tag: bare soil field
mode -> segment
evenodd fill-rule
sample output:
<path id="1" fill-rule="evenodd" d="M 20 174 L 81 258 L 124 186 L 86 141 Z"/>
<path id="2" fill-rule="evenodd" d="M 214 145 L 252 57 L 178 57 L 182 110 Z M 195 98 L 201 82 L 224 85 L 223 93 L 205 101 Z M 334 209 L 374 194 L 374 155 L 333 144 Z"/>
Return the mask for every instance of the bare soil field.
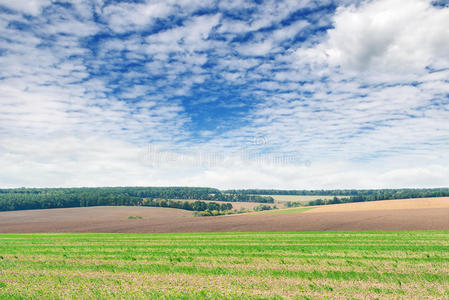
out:
<path id="1" fill-rule="evenodd" d="M 307 212 L 309 213 L 337 212 L 367 211 L 380 210 L 392 210 L 415 209 L 442 208 L 449 208 L 449 197 L 434 197 L 432 198 L 415 198 L 409 199 L 387 200 L 380 201 L 362 202 L 328 205 L 318 207 L 313 210 Z"/>
<path id="2" fill-rule="evenodd" d="M 247 232 L 254 231 L 258 232 L 279 231 L 330 231 L 353 230 L 449 230 L 449 197 L 447 198 L 432 198 L 393 200 L 374 202 L 355 203 L 318 207 L 310 210 L 291 213 L 275 214 L 264 214 L 256 213 L 210 217 L 194 217 L 190 211 L 167 208 L 139 207 L 92 207 L 4 212 L 0 212 L 0 233 L 36 232 L 119 232 L 128 233 L 209 232 Z M 140 216 L 142 219 L 128 219 L 129 216 Z"/>
<path id="3" fill-rule="evenodd" d="M 193 218 L 191 211 L 178 209 L 154 207 L 114 207 L 108 206 L 100 207 L 63 208 L 53 209 L 31 210 L 0 212 L 0 232 L 130 232 L 137 224 L 138 228 L 143 222 L 147 225 L 171 223 L 184 218 Z M 143 219 L 127 219 L 131 216 L 139 216 Z"/>

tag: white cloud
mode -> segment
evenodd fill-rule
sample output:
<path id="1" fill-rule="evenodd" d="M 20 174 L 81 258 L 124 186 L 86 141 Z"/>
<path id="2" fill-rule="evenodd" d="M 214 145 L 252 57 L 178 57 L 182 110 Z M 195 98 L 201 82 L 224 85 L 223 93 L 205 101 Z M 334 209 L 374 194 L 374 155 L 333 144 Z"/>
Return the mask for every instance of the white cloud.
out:
<path id="1" fill-rule="evenodd" d="M 272 33 L 272 39 L 278 42 L 281 42 L 288 39 L 292 39 L 300 32 L 309 24 L 308 22 L 304 20 L 300 20 L 300 21 L 294 23 L 288 26 L 283 27 L 276 30 Z"/>
<path id="2" fill-rule="evenodd" d="M 219 13 L 214 15 L 207 15 L 194 17 L 185 22 L 184 26 L 179 26 L 156 34 L 150 35 L 147 39 L 147 53 L 155 55 L 159 55 L 162 53 L 167 54 L 171 52 L 186 52 L 190 53 L 197 51 L 206 50 L 212 46 L 211 42 L 207 41 L 213 27 L 217 25 L 220 18 Z"/>
<path id="3" fill-rule="evenodd" d="M 246 44 L 242 46 L 239 48 L 239 52 L 243 55 L 250 56 L 263 56 L 268 54 L 272 50 L 273 46 L 270 40 L 265 40 L 265 41 L 258 43 L 252 43 Z"/>
<path id="4" fill-rule="evenodd" d="M 314 9 L 318 5 L 304 1 L 265 1 L 260 5 L 219 1 L 219 11 L 206 15 L 192 15 L 193 11 L 215 4 L 204 1 L 177 1 L 132 3 L 122 2 L 103 7 L 102 1 L 78 2 L 70 10 L 56 4 L 46 15 L 38 15 L 47 2 L 35 2 L 24 9 L 24 1 L 1 5 L 36 15 L 32 19 L 16 13 L 0 15 L 0 35 L 6 37 L 0 57 L 0 166 L 0 186 L 142 185 L 205 185 L 223 188 L 363 188 L 444 185 L 448 177 L 447 141 L 449 137 L 448 69 L 430 73 L 423 68 L 428 65 L 440 69 L 447 63 L 447 8 L 434 8 L 426 1 L 379 0 L 340 8 L 333 19 L 327 15 L 308 22 L 301 20 L 282 27 L 280 22 L 293 12 L 307 5 Z M 214 105 L 222 110 L 231 129 L 223 133 L 207 127 L 192 130 L 192 119 L 204 112 L 188 112 L 184 101 L 191 105 Z M 159 142 L 161 147 L 184 152 L 185 161 L 156 166 L 141 161 L 144 145 L 150 140 Z M 259 163 L 242 159 L 238 154 L 241 148 L 298 154 L 302 162 L 287 164 Z M 154 34 L 147 33 L 155 20 L 168 16 L 179 17 L 179 21 Z M 305 43 L 293 43 L 294 36 L 330 25 L 331 20 L 336 28 L 309 37 Z M 229 155 L 226 162 L 212 166 L 200 166 L 198 160 L 215 153 Z M 240 13 L 241 5 L 251 9 L 251 14 L 236 21 L 227 14 Z M 21 30 L 8 23 L 14 22 L 31 26 Z M 226 116 L 228 109 L 242 108 L 237 114 Z M 94 10 L 105 23 L 94 23 Z M 237 99 L 219 99 L 228 92 Z M 206 95 L 189 100 L 198 90 Z M 221 87 L 216 90 L 214 84 L 200 85 L 207 80 Z M 99 32 L 107 36 L 89 39 Z M 222 116 L 210 114 L 218 123 Z M 249 40 L 239 41 L 240 36 L 248 36 Z M 270 61 L 261 57 L 270 53 Z M 254 139 L 265 143 L 254 145 Z"/>
<path id="5" fill-rule="evenodd" d="M 41 12 L 42 8 L 51 4 L 51 0 L 12 0 L 14 1 L 8 0 L 0 0 L 0 5 L 19 12 L 26 14 L 33 15 L 37 15 Z"/>
<path id="6" fill-rule="evenodd" d="M 176 15 L 179 17 L 188 15 L 194 11 L 205 7 L 209 7 L 213 5 L 213 1 L 179 0 L 156 1 L 152 0 L 148 0 L 141 3 L 122 2 L 110 4 L 104 7 L 101 12 L 101 16 L 107 21 L 109 27 L 114 31 L 118 33 L 147 29 L 158 19 L 163 19 L 169 16 Z"/>
<path id="7" fill-rule="evenodd" d="M 141 4 L 123 2 L 117 3 L 106 6 L 103 10 L 103 16 L 108 22 L 109 27 L 113 30 L 119 33 L 139 29 L 151 24 L 158 18 L 164 18 L 173 11 L 173 7 L 166 2 L 149 2 Z"/>
<path id="8" fill-rule="evenodd" d="M 359 6 L 352 6 L 340 8 L 334 18 L 334 29 L 328 31 L 328 39 L 325 50 L 331 63 L 355 70 L 373 70 L 397 73 L 417 72 L 422 73 L 425 67 L 443 68 L 449 66 L 449 8 L 439 8 L 432 6 L 432 0 L 381 0 L 367 2 Z"/>
<path id="9" fill-rule="evenodd" d="M 147 148 L 138 146 L 116 139 L 91 135 L 80 138 L 71 136 L 42 139 L 30 138 L 26 140 L 19 138 L 4 139 L 0 147 L 0 163 L 2 167 L 0 178 L 3 187 L 28 186 L 133 186 L 137 185 L 150 186 L 160 185 L 177 186 L 213 186 L 224 189 L 235 188 L 327 189 L 342 188 L 389 188 L 445 186 L 449 174 L 448 157 L 401 156 L 400 161 L 396 159 L 385 159 L 374 169 L 368 164 L 351 163 L 344 161 L 333 161 L 329 160 L 293 163 L 279 163 L 244 159 L 239 152 L 232 154 L 218 149 L 217 156 L 207 148 L 185 148 L 181 156 L 168 152 L 158 156 L 148 156 Z"/>

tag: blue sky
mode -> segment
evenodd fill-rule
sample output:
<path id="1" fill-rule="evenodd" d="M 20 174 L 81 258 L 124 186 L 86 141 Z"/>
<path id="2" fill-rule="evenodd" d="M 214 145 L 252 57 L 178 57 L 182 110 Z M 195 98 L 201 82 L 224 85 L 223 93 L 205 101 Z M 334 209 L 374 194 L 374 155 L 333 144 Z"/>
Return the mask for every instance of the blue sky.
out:
<path id="1" fill-rule="evenodd" d="M 101 1 L 0 0 L 0 183 L 2 187 L 32 186 L 174 185 L 211 186 L 222 188 L 285 188 L 289 189 L 336 188 L 436 187 L 449 185 L 449 6 L 447 1 L 408 0 L 342 1 Z"/>

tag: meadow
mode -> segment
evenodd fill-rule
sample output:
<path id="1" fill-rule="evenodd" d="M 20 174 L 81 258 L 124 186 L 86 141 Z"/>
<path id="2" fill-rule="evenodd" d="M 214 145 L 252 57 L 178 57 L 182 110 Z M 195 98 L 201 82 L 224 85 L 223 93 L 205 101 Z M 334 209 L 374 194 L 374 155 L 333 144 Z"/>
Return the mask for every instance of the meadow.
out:
<path id="1" fill-rule="evenodd" d="M 137 234 L 63 233 L 55 234 L 0 234 L 0 299 L 47 298 L 82 299 L 124 298 L 129 299 L 159 298 L 242 299 L 282 299 L 349 298 L 354 299 L 449 298 L 449 231 L 368 231 L 362 232 L 241 233 L 205 233 Z"/>

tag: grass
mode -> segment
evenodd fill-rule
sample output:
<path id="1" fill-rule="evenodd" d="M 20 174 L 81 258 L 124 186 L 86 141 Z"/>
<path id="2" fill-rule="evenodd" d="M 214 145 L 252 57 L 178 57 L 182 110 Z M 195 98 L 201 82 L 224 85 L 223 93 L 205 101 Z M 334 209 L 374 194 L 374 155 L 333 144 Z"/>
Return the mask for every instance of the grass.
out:
<path id="1" fill-rule="evenodd" d="M 278 299 L 286 298 L 307 299 L 337 298 L 366 299 L 427 298 L 449 298 L 449 231 L 405 231 L 399 232 L 242 233 L 142 234 L 0 234 L 0 299 L 46 298 L 69 299 L 102 299 L 106 298 L 145 299 L 151 298 L 178 299 Z"/>
<path id="2" fill-rule="evenodd" d="M 128 219 L 142 219 L 142 217 L 140 216 L 128 216 Z"/>

